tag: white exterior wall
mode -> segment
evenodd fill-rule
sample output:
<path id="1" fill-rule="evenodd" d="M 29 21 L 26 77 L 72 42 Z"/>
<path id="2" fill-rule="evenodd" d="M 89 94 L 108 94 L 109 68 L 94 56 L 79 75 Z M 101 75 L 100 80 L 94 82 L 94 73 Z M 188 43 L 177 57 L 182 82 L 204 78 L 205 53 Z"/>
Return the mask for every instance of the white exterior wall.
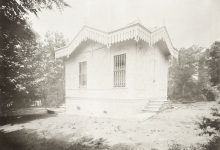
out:
<path id="1" fill-rule="evenodd" d="M 167 96 L 167 90 L 168 74 L 168 70 L 169 64 L 168 57 L 164 55 L 160 49 L 156 46 L 152 47 L 150 47 L 145 43 L 140 42 L 136 51 L 136 60 L 135 62 L 137 67 L 136 71 L 137 69 L 135 76 L 137 77 L 133 78 L 137 81 L 134 81 L 135 85 L 135 91 L 139 93 L 135 95 L 149 99 L 162 99 L 166 100 Z"/>
<path id="2" fill-rule="evenodd" d="M 110 115 L 115 117 L 134 114 L 141 110 L 147 103 L 149 99 L 158 98 L 166 100 L 167 92 L 167 83 L 168 61 L 167 59 L 157 47 L 149 47 L 146 43 L 131 41 L 123 42 L 112 46 L 108 48 L 100 44 L 94 42 L 88 41 L 79 46 L 66 62 L 65 67 L 65 83 L 66 99 L 67 111 L 76 114 L 101 115 Z M 121 88 L 113 87 L 113 68 L 114 63 L 113 61 L 114 55 L 122 54 L 126 52 L 126 87 Z M 79 62 L 83 61 L 87 61 L 87 88 L 79 88 Z"/>

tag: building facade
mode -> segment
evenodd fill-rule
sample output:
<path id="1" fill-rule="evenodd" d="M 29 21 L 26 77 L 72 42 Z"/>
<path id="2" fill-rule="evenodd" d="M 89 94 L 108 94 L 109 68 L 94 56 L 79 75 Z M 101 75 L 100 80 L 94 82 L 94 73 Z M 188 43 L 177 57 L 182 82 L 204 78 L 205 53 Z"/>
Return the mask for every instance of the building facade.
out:
<path id="1" fill-rule="evenodd" d="M 177 51 L 174 49 L 166 29 L 165 26 L 154 31 L 149 30 L 139 23 L 137 23 L 109 32 L 105 32 L 86 26 L 80 31 L 71 44 L 63 48 L 56 50 L 55 54 L 56 58 L 61 58 L 65 59 L 65 95 L 67 112 L 75 114 L 102 116 L 119 117 L 134 116 L 142 112 L 142 111 L 150 101 L 167 101 L 167 88 L 169 61 L 170 57 L 177 57 Z"/>

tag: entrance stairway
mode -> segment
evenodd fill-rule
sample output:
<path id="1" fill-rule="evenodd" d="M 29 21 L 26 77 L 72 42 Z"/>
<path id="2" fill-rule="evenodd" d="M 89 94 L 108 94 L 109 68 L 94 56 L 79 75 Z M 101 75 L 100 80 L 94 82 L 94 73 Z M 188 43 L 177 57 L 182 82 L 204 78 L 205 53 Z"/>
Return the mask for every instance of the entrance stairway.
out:
<path id="1" fill-rule="evenodd" d="M 168 101 L 160 100 L 150 100 L 147 105 L 143 108 L 142 112 L 148 112 L 155 113 L 159 112 L 163 104 L 164 104 Z"/>
<path id="2" fill-rule="evenodd" d="M 138 115 L 138 119 L 141 121 L 143 121 L 154 116 L 157 113 L 162 110 L 164 105 L 167 104 L 168 101 L 160 100 L 150 100 L 144 107 L 141 111 L 142 112 Z"/>

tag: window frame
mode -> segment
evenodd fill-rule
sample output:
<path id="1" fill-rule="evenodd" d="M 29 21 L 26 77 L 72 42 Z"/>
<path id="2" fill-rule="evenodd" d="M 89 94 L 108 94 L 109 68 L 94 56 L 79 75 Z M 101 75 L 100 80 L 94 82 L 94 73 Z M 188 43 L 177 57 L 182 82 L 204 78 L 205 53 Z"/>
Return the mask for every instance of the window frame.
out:
<path id="1" fill-rule="evenodd" d="M 80 64 L 78 65 L 79 69 L 78 71 L 79 71 L 78 77 L 79 83 L 79 88 L 86 88 L 87 87 L 88 79 L 88 73 L 87 69 L 88 71 L 87 67 L 88 69 L 87 61 L 81 61 L 77 64 Z M 81 66 L 85 67 L 86 69 L 83 70 L 85 71 L 80 71 L 83 69 Z M 83 84 L 83 82 L 85 79 L 85 84 Z M 85 62 L 85 66 L 83 65 Z"/>
<path id="2" fill-rule="evenodd" d="M 116 88 L 126 88 L 126 74 L 127 70 L 126 72 L 127 66 L 126 68 L 127 62 L 127 55 L 124 51 L 124 53 L 121 53 L 113 55 L 113 87 Z M 121 64 L 124 60 L 124 65 L 121 65 L 120 62 Z M 119 65 L 116 64 L 120 63 L 119 64 Z"/>

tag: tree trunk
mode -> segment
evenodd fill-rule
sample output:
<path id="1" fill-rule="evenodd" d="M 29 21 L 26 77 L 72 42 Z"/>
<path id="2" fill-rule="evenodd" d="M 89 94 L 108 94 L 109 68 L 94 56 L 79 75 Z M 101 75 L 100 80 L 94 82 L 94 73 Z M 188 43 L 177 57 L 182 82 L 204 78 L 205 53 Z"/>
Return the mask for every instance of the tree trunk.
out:
<path id="1" fill-rule="evenodd" d="M 186 88 L 185 83 L 183 83 L 182 92 L 182 98 L 185 97 L 185 86 Z"/>

